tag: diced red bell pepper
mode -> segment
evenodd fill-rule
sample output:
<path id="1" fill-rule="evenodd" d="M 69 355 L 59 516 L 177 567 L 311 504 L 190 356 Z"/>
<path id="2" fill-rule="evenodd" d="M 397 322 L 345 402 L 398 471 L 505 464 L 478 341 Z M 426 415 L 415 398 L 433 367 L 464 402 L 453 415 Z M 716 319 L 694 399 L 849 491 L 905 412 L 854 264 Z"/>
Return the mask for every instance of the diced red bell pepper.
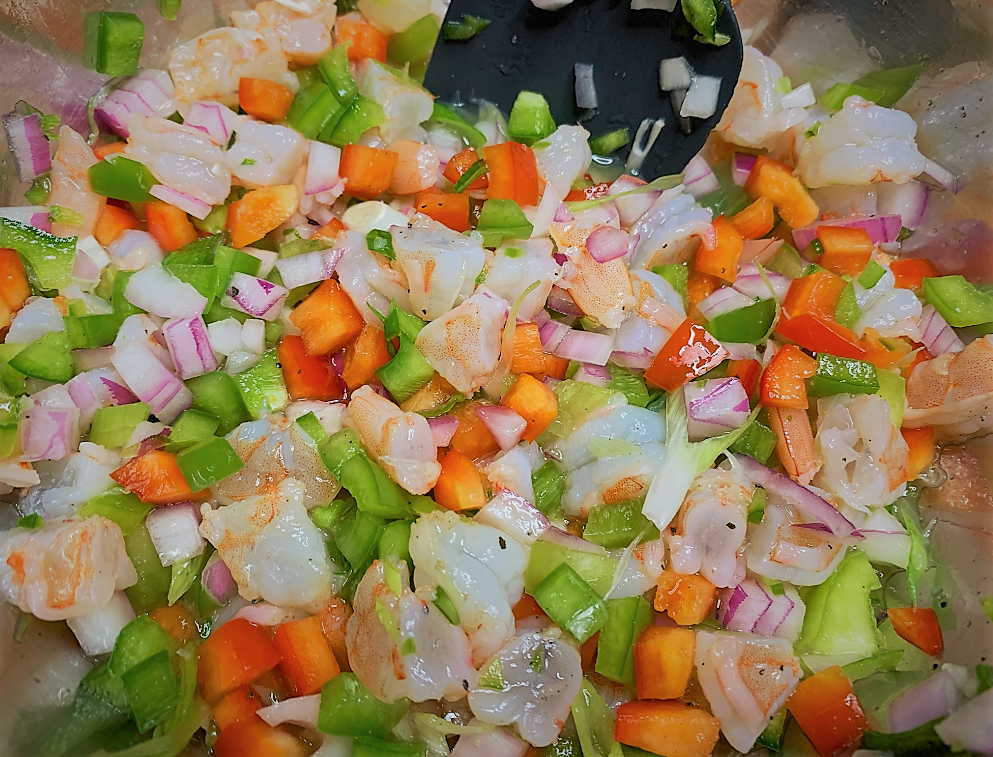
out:
<path id="1" fill-rule="evenodd" d="M 273 641 L 282 658 L 280 669 L 286 682 L 294 696 L 304 696 L 318 693 L 324 685 L 341 671 L 324 633 L 321 619 L 315 615 L 304 619 L 281 624 L 276 630 Z"/>
<path id="2" fill-rule="evenodd" d="M 277 347 L 277 352 L 289 396 L 295 400 L 306 399 L 322 401 L 330 401 L 344 398 L 346 393 L 344 383 L 335 370 L 329 357 L 308 355 L 301 337 L 294 335 L 286 335 Z"/>
<path id="3" fill-rule="evenodd" d="M 811 313 L 805 313 L 791 318 L 782 317 L 776 328 L 777 333 L 811 352 L 824 353 L 851 359 L 864 359 L 865 350 L 851 330 Z"/>
<path id="4" fill-rule="evenodd" d="M 866 230 L 859 227 L 849 227 L 822 225 L 817 228 L 817 239 L 821 242 L 824 251 L 817 259 L 818 264 L 828 270 L 840 275 L 857 276 L 863 271 L 868 263 L 875 246 Z"/>
<path id="5" fill-rule="evenodd" d="M 890 262 L 890 269 L 895 278 L 895 287 L 904 289 L 921 290 L 924 278 L 938 277 L 940 274 L 932 262 L 924 258 L 905 258 Z"/>
<path id="6" fill-rule="evenodd" d="M 808 401 L 805 380 L 813 376 L 817 369 L 817 362 L 794 345 L 786 345 L 777 352 L 763 373 L 761 380 L 761 404 L 766 407 L 804 409 L 808 408 Z"/>
<path id="7" fill-rule="evenodd" d="M 832 666 L 800 682 L 787 704 L 787 708 L 822 757 L 831 757 L 858 743 L 868 726 L 868 721 L 854 692 L 851 683 L 839 666 Z"/>
<path id="8" fill-rule="evenodd" d="M 242 618 L 236 618 L 215 629 L 200 647 L 198 655 L 198 680 L 206 700 L 212 702 L 240 686 L 250 684 L 280 663 L 282 657 L 271 639 L 267 629 L 255 625 Z"/>
<path id="9" fill-rule="evenodd" d="M 214 757 L 305 757 L 313 751 L 299 739 L 281 728 L 273 728 L 257 717 L 252 720 L 247 720 L 233 724 L 223 730 L 215 743 L 213 750 Z"/>
<path id="10" fill-rule="evenodd" d="M 758 360 L 752 359 L 746 359 L 742 360 L 728 360 L 726 377 L 738 377 L 749 398 L 754 398 L 755 392 L 759 386 L 759 382 L 762 372 L 762 365 Z"/>
<path id="11" fill-rule="evenodd" d="M 887 609 L 887 614 L 898 636 L 931 656 L 939 656 L 943 653 L 944 647 L 941 628 L 934 610 L 930 608 L 912 607 Z"/>
<path id="12" fill-rule="evenodd" d="M 487 190 L 487 199 L 507 199 L 516 201 L 521 207 L 538 205 L 539 197 L 539 184 L 536 158 L 530 147 L 516 142 L 505 142 L 500 144 L 484 147 L 483 156 L 489 171 L 489 186 Z"/>
<path id="13" fill-rule="evenodd" d="M 646 381 L 669 392 L 674 391 L 689 381 L 702 375 L 713 369 L 729 356 L 728 351 L 706 329 L 687 318 L 676 330 L 662 348 L 644 375 Z"/>

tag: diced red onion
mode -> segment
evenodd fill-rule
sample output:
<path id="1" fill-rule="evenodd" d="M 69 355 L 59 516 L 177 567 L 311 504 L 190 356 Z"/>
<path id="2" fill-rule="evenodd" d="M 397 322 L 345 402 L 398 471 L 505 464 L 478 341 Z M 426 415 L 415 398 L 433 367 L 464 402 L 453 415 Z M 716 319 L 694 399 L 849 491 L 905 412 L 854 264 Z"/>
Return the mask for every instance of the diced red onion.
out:
<path id="1" fill-rule="evenodd" d="M 284 724 L 291 724 L 311 729 L 316 732 L 320 707 L 321 694 L 308 695 L 310 696 L 293 697 L 259 709 L 256 714 L 272 728 Z"/>
<path id="2" fill-rule="evenodd" d="M 902 223 L 901 215 L 878 215 L 876 216 L 856 216 L 817 222 L 809 226 L 793 230 L 793 237 L 798 249 L 805 249 L 816 237 L 817 229 L 821 226 L 839 226 L 847 228 L 861 228 L 866 230 L 874 244 L 896 242 L 901 231 Z"/>
<path id="3" fill-rule="evenodd" d="M 846 544 L 852 544 L 862 538 L 855 526 L 837 509 L 818 495 L 784 475 L 774 471 L 745 454 L 736 456 L 744 472 L 754 483 L 781 498 L 788 504 L 796 508 L 805 516 L 816 522 L 826 525 L 836 537 Z"/>
<path id="4" fill-rule="evenodd" d="M 149 189 L 149 194 L 201 220 L 206 218 L 213 206 L 190 195 L 174 189 L 164 184 L 157 184 Z"/>
<path id="5" fill-rule="evenodd" d="M 573 550 L 593 554 L 606 554 L 606 550 L 602 547 L 580 537 L 571 534 L 555 526 L 551 526 L 544 531 L 540 539 L 547 542 Z"/>
<path id="6" fill-rule="evenodd" d="M 84 426 L 89 424 L 96 410 L 113 405 L 126 404 L 136 401 L 134 395 L 119 383 L 122 379 L 113 368 L 103 367 L 77 374 L 64 385 L 73 402 L 80 411 L 80 421 Z M 127 402 L 115 401 L 122 397 L 117 391 L 123 392 Z"/>
<path id="7" fill-rule="evenodd" d="M 959 701 L 959 692 L 951 676 L 945 670 L 939 670 L 931 676 L 898 696 L 890 705 L 888 711 L 888 724 L 890 733 L 900 733 L 911 730 L 934 720 L 946 717 L 957 709 Z"/>
<path id="8" fill-rule="evenodd" d="M 466 733 L 460 736 L 454 748 L 451 753 L 451 757 L 523 757 L 528 753 L 529 744 L 516 735 L 507 730 L 498 728 L 479 733 Z M 477 721 L 470 721 L 470 725 L 475 725 Z"/>
<path id="9" fill-rule="evenodd" d="M 559 357 L 602 366 L 607 364 L 613 350 L 613 337 L 609 335 L 590 332 L 586 332 L 567 329 L 567 333 L 563 337 L 550 352 Z"/>
<path id="10" fill-rule="evenodd" d="M 564 203 L 560 203 L 553 217 L 553 222 L 560 223 L 568 223 L 576 219 L 568 209 Z"/>
<path id="11" fill-rule="evenodd" d="M 25 410 L 21 413 L 19 433 L 22 450 L 21 461 L 34 462 L 42 460 L 62 460 L 78 448 L 80 432 L 80 411 L 75 405 L 67 388 L 63 385 L 56 384 L 34 394 Z"/>
<path id="12" fill-rule="evenodd" d="M 546 307 L 554 312 L 577 317 L 583 316 L 583 312 L 578 306 L 566 290 L 556 286 L 553 286 L 546 301 Z"/>
<path id="13" fill-rule="evenodd" d="M 453 416 L 445 415 L 427 419 L 433 435 L 434 441 L 437 447 L 444 447 L 449 445 L 459 426 L 459 419 Z"/>
<path id="14" fill-rule="evenodd" d="M 232 619 L 237 618 L 244 619 L 255 625 L 261 626 L 274 627 L 286 622 L 302 619 L 305 615 L 301 612 L 263 602 L 258 604 L 250 604 L 239 609 Z"/>
<path id="15" fill-rule="evenodd" d="M 124 138 L 129 138 L 128 121 L 132 114 L 148 116 L 167 117 L 175 111 L 173 83 L 168 72 L 162 70 L 148 69 L 131 78 L 107 96 L 94 112 L 101 122 Z"/>
<path id="16" fill-rule="evenodd" d="M 274 321 L 278 316 L 283 302 L 289 293 L 286 288 L 265 280 L 257 278 L 241 272 L 235 272 L 232 276 L 226 293 L 222 301 L 223 306 L 239 310 L 253 316 L 269 321 Z"/>
<path id="17" fill-rule="evenodd" d="M 516 446 L 521 439 L 527 425 L 526 421 L 515 411 L 510 408 L 497 405 L 480 405 L 475 408 L 476 413 L 493 436 L 502 450 L 508 450 Z"/>
<path id="18" fill-rule="evenodd" d="M 711 320 L 720 315 L 754 304 L 754 297 L 745 295 L 732 287 L 723 287 L 716 290 L 698 304 L 699 311 L 707 320 Z"/>
<path id="19" fill-rule="evenodd" d="M 611 354 L 611 362 L 617 365 L 638 370 L 645 370 L 651 366 L 655 356 L 649 348 L 645 347 L 640 352 L 616 351 Z"/>
<path id="20" fill-rule="evenodd" d="M 152 542 L 163 566 L 167 567 L 175 563 L 188 560 L 201 554 L 207 541 L 199 534 L 201 515 L 197 506 L 190 501 L 169 506 L 155 507 L 146 518 L 146 525 Z"/>
<path id="21" fill-rule="evenodd" d="M 152 413 L 163 423 L 171 423 L 186 409 L 192 404 L 193 398 L 192 392 L 146 347 L 133 341 L 127 343 L 116 349 L 112 362 L 130 390 L 140 399 L 149 404 Z"/>
<path id="22" fill-rule="evenodd" d="M 727 351 L 729 359 L 734 360 L 755 360 L 761 363 L 761 358 L 755 345 L 744 343 L 721 342 Z"/>
<path id="23" fill-rule="evenodd" d="M 784 635 L 784 625 L 796 608 L 794 601 L 788 595 L 784 594 L 779 596 L 770 595 L 772 600 L 770 606 L 754 626 L 753 633 L 765 636 L 784 636 L 788 638 L 792 635 L 792 629 Z M 800 627 L 795 629 L 799 633 Z"/>
<path id="24" fill-rule="evenodd" d="M 921 341 L 932 355 L 936 357 L 942 354 L 960 352 L 966 347 L 951 327 L 932 305 L 928 304 L 924 307 L 919 320 L 919 327 L 922 335 Z"/>
<path id="25" fill-rule="evenodd" d="M 684 169 L 684 175 L 683 184 L 687 192 L 695 198 L 699 198 L 716 191 L 720 189 L 720 183 L 710 166 L 702 155 L 698 154 L 691 159 Z"/>
<path id="26" fill-rule="evenodd" d="M 716 113 L 722 80 L 720 77 L 694 75 L 690 86 L 679 112 L 679 116 L 703 119 L 709 118 Z"/>
<path id="27" fill-rule="evenodd" d="M 734 183 L 739 186 L 744 186 L 754 166 L 757 156 L 746 153 L 735 153 L 732 158 L 731 165 L 731 176 Z"/>
<path id="28" fill-rule="evenodd" d="M 958 178 L 950 171 L 929 159 L 922 174 L 923 180 L 929 180 L 935 185 L 955 194 L 960 190 L 961 186 Z"/>
<path id="29" fill-rule="evenodd" d="M 43 128 L 40 114 L 21 115 L 15 111 L 3 115 L 2 121 L 8 144 L 19 180 L 23 182 L 28 182 L 50 171 L 52 166 L 50 144 Z"/>
<path id="30" fill-rule="evenodd" d="M 708 380 L 701 385 L 699 382 L 690 382 L 685 388 L 685 399 L 687 407 L 688 422 L 687 427 L 690 440 L 696 441 L 725 433 L 729 430 L 738 428 L 747 420 L 750 410 L 748 397 L 738 377 Z"/>
<path id="31" fill-rule="evenodd" d="M 600 386 L 607 386 L 612 379 L 609 369 L 602 366 L 586 363 L 582 363 L 579 368 L 573 376 L 573 380 L 594 384 Z"/>
<path id="32" fill-rule="evenodd" d="M 792 280 L 781 274 L 771 271 L 765 271 L 766 280 L 754 265 L 742 269 L 732 286 L 735 290 L 753 299 L 767 299 L 773 296 L 781 303 L 784 299 Z"/>
<path id="33" fill-rule="evenodd" d="M 49 209 L 44 206 L 15 206 L 0 208 L 0 218 L 6 218 L 10 220 L 15 220 L 42 230 L 51 231 L 51 226 L 49 213 Z"/>
<path id="34" fill-rule="evenodd" d="M 604 225 L 596 227 L 586 240 L 586 247 L 591 256 L 599 263 L 605 263 L 623 256 L 629 251 L 629 237 L 626 231 L 609 226 Z"/>
<path id="35" fill-rule="evenodd" d="M 539 336 L 543 346 L 546 351 L 552 351 L 567 335 L 570 331 L 569 327 L 559 321 L 549 320 L 539 326 Z"/>
<path id="36" fill-rule="evenodd" d="M 111 653 L 121 630 L 137 616 L 123 590 L 113 594 L 108 604 L 85 615 L 68 619 L 67 624 L 76 637 L 85 655 L 93 657 Z"/>
<path id="37" fill-rule="evenodd" d="M 339 173 L 341 149 L 335 146 L 316 141 L 311 141 L 305 182 L 305 195 L 311 195 L 331 190 L 340 182 Z"/>
<path id="38" fill-rule="evenodd" d="M 130 277 L 124 292 L 125 299 L 145 311 L 164 318 L 188 318 L 201 315 L 204 311 L 208 300 L 191 285 L 179 279 L 160 266 L 150 266 L 136 272 Z"/>
<path id="39" fill-rule="evenodd" d="M 759 581 L 746 577 L 737 587 L 723 589 L 720 595 L 720 606 L 717 613 L 717 619 L 727 630 L 746 633 L 751 633 L 767 611 L 772 605 L 773 598 Z"/>
<path id="40" fill-rule="evenodd" d="M 277 260 L 275 266 L 279 272 L 285 286 L 290 289 L 331 278 L 337 264 L 343 253 L 343 249 L 329 249 L 305 253 Z"/>
<path id="41" fill-rule="evenodd" d="M 108 393 L 110 397 L 112 405 L 123 405 L 135 403 L 139 400 L 136 395 L 130 391 L 128 387 L 124 385 L 123 380 L 118 373 L 114 370 L 114 376 L 101 376 L 100 379 L 101 384 Z"/>
<path id="42" fill-rule="evenodd" d="M 218 361 L 211 347 L 206 325 L 202 317 L 198 316 L 190 318 L 168 320 L 162 327 L 162 333 L 177 370 L 179 378 L 184 380 L 213 371 L 218 367 Z"/>
<path id="43" fill-rule="evenodd" d="M 931 190 L 924 182 L 914 180 L 901 184 L 890 182 L 877 184 L 877 211 L 879 215 L 898 215 L 901 219 L 902 226 L 910 230 L 916 230 L 924 219 L 929 203 Z"/>
<path id="44" fill-rule="evenodd" d="M 207 101 L 197 101 L 192 104 L 183 123 L 203 131 L 217 145 L 226 146 L 230 140 L 238 121 L 238 115 L 228 108 L 220 103 Z"/>
<path id="45" fill-rule="evenodd" d="M 661 194 L 661 190 L 653 190 L 636 194 L 625 195 L 618 197 L 613 201 L 617 210 L 621 225 L 629 228 L 651 207 Z M 619 195 L 638 189 L 644 186 L 646 182 L 639 178 L 624 174 L 614 181 L 607 190 L 610 196 Z"/>
<path id="46" fill-rule="evenodd" d="M 201 582 L 209 598 L 216 604 L 225 605 L 233 599 L 238 593 L 238 588 L 229 569 L 221 559 L 218 553 L 214 553 L 209 559 L 201 575 Z"/>
<path id="47" fill-rule="evenodd" d="M 508 489 L 501 489 L 477 514 L 473 520 L 501 530 L 509 534 L 522 543 L 529 545 L 541 537 L 550 526 L 549 520 L 529 501 Z"/>
<path id="48" fill-rule="evenodd" d="M 993 720 L 989 714 L 993 707 L 993 689 L 989 689 L 966 703 L 940 723 L 936 724 L 935 730 L 944 743 L 959 749 L 993 755 Z"/>
<path id="49" fill-rule="evenodd" d="M 683 56 L 675 58 L 664 59 L 660 62 L 659 71 L 659 83 L 661 91 L 668 92 L 676 90 L 685 90 L 691 87 L 693 71 Z"/>

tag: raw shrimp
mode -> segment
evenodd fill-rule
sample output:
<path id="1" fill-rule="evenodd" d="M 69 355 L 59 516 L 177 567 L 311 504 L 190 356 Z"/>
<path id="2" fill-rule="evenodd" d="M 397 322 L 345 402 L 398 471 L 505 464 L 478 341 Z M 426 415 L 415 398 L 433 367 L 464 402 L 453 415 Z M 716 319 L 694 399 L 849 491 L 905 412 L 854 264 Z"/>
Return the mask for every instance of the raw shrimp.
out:
<path id="1" fill-rule="evenodd" d="M 642 408 L 629 405 L 625 402 L 614 407 L 607 412 L 587 419 L 568 436 L 556 444 L 555 448 L 561 461 L 568 471 L 577 469 L 596 460 L 598 456 L 589 448 L 595 440 L 618 440 L 634 446 L 646 444 L 651 442 L 662 443 L 665 438 L 665 421 L 661 414 Z"/>
<path id="2" fill-rule="evenodd" d="M 137 580 L 137 575 L 127 554 L 121 529 L 116 523 L 97 515 L 85 519 L 73 518 L 52 520 L 40 529 L 15 528 L 0 534 L 0 592 L 11 603 L 43 620 L 54 621 L 83 616 L 107 605 L 115 592 L 133 585 Z"/>
<path id="3" fill-rule="evenodd" d="M 534 746 L 542 747 L 554 743 L 570 714 L 570 707 L 579 692 L 583 679 L 580 655 L 576 648 L 557 634 L 529 632 L 518 636 L 500 649 L 483 670 L 482 676 L 499 680 L 500 686 L 490 679 L 470 690 L 468 700 L 471 710 L 480 721 L 500 726 L 516 725 L 520 736 Z"/>
<path id="4" fill-rule="evenodd" d="M 944 354 L 915 366 L 907 381 L 907 407 L 902 424 L 908 427 L 934 426 L 938 443 L 942 444 L 987 433 L 993 428 L 993 334 L 972 341 L 962 352 Z"/>
<path id="5" fill-rule="evenodd" d="M 750 752 L 757 738 L 769 724 L 769 720 L 786 702 L 797 686 L 802 676 L 802 670 L 789 641 L 749 635 L 699 631 L 696 638 L 695 661 L 697 675 L 714 715 L 719 719 L 724 736 L 735 749 L 743 753 Z"/>
<path id="6" fill-rule="evenodd" d="M 815 444 L 818 455 L 823 461 L 823 466 L 814 479 L 814 483 L 832 493 L 847 505 L 864 513 L 869 513 L 869 507 L 889 504 L 905 493 L 909 467 L 909 447 L 892 421 L 889 404 L 877 395 L 852 395 L 841 394 L 818 400 L 818 427 Z"/>
<path id="7" fill-rule="evenodd" d="M 120 271 L 137 271 L 148 265 L 160 264 L 164 258 L 164 252 L 152 235 L 147 232 L 138 230 L 127 230 L 108 246 L 108 253 Z"/>
<path id="8" fill-rule="evenodd" d="M 332 2 L 321 1 L 307 4 L 312 7 L 292 9 L 283 3 L 263 0 L 250 11 L 235 11 L 230 14 L 235 27 L 257 33 L 263 36 L 272 47 L 282 50 L 289 62 L 302 66 L 314 65 L 331 47 L 332 42 L 330 30 L 334 25 L 336 14 L 336 5 Z"/>
<path id="9" fill-rule="evenodd" d="M 416 702 L 445 698 L 451 700 L 462 698 L 475 683 L 477 674 L 472 665 L 467 638 L 461 627 L 452 625 L 432 602 L 410 591 L 407 566 L 403 564 L 393 568 L 396 580 L 392 590 L 382 561 L 376 559 L 366 572 L 355 592 L 353 611 L 345 629 L 349 663 L 353 671 L 374 695 L 388 702 L 404 697 Z M 393 592 L 399 587 L 399 596 Z"/>
<path id="10" fill-rule="evenodd" d="M 534 150 L 538 165 L 548 184 L 552 186 L 560 200 L 566 197 L 575 181 L 585 173 L 592 160 L 592 154 L 588 141 L 591 134 L 581 126 L 564 125 L 558 127 L 556 131 L 536 145 Z"/>
<path id="11" fill-rule="evenodd" d="M 357 63 L 355 73 L 357 89 L 359 94 L 379 104 L 383 109 L 387 121 L 378 127 L 383 140 L 388 143 L 393 141 L 405 139 L 421 142 L 425 141 L 426 133 L 420 125 L 432 116 L 434 97 L 430 93 L 409 79 L 401 81 L 383 64 L 373 58 L 366 57 Z"/>
<path id="12" fill-rule="evenodd" d="M 745 577 L 743 550 L 746 534 L 748 509 L 754 489 L 747 480 L 733 471 L 711 469 L 705 471 L 696 478 L 674 520 L 665 530 L 665 538 L 670 554 L 670 565 L 677 573 L 688 574 L 698 573 L 720 588 L 735 586 Z"/>
<path id="13" fill-rule="evenodd" d="M 235 143 L 224 155 L 225 164 L 233 176 L 248 186 L 268 186 L 290 184 L 302 164 L 306 140 L 296 131 L 287 127 L 261 123 L 245 118 L 237 127 Z"/>
<path id="14" fill-rule="evenodd" d="M 393 402 L 380 396 L 372 387 L 365 385 L 352 393 L 345 424 L 356 430 L 369 453 L 381 464 L 390 477 L 408 491 L 414 494 L 425 494 L 432 489 L 441 472 L 441 467 L 437 460 L 437 449 L 431 429 L 426 419 L 417 413 L 401 411 Z"/>
<path id="15" fill-rule="evenodd" d="M 476 279 L 482 270 L 486 256 L 478 238 L 463 236 L 433 221 L 409 228 L 393 226 L 391 231 L 397 266 L 402 270 L 408 281 L 411 313 L 429 322 L 440 317 L 470 296 L 476 285 Z"/>
<path id="16" fill-rule="evenodd" d="M 441 587 L 456 607 L 462 626 L 468 634 L 473 660 L 477 664 L 493 654 L 513 635 L 515 624 L 512 608 L 522 597 L 528 556 L 527 550 L 518 542 L 495 528 L 475 522 L 463 522 L 455 512 L 435 511 L 422 516 L 411 526 L 410 553 L 415 566 L 414 579 L 416 587 Z"/>
<path id="17" fill-rule="evenodd" d="M 328 503 L 340 491 L 340 485 L 328 471 L 313 445 L 307 442 L 303 433 L 297 425 L 277 416 L 271 416 L 257 421 L 244 423 L 228 434 L 226 438 L 245 466 L 237 475 L 225 478 L 214 487 L 215 496 L 222 502 L 231 502 L 269 493 L 290 477 L 303 486 L 303 503 L 306 508 Z"/>
<path id="18" fill-rule="evenodd" d="M 468 298 L 461 304 L 423 328 L 417 336 L 416 346 L 435 370 L 461 393 L 469 395 L 485 384 L 488 377 L 498 367 L 503 329 L 510 308 L 506 301 L 483 290 Z"/>
<path id="19" fill-rule="evenodd" d="M 666 551 L 664 539 L 655 539 L 638 545 L 632 549 L 628 548 L 609 551 L 608 556 L 618 559 L 618 565 L 609 591 L 605 598 L 617 599 L 640 596 L 655 587 L 662 572 Z"/>
<path id="20" fill-rule="evenodd" d="M 883 336 L 890 337 L 906 336 L 915 341 L 920 343 L 921 337 L 919 322 L 923 307 L 912 290 L 895 288 L 895 277 L 887 266 L 883 275 L 871 289 L 865 289 L 856 282 L 854 286 L 856 299 L 861 312 L 860 318 L 852 328 L 860 337 L 868 327 L 873 329 Z"/>
<path id="21" fill-rule="evenodd" d="M 665 456 L 665 447 L 661 444 L 651 442 L 639 446 L 631 444 L 629 452 L 604 457 L 568 473 L 566 479 L 566 489 L 561 503 L 568 514 L 587 517 L 592 508 L 600 504 L 616 504 L 629 501 L 645 495 Z"/>
<path id="22" fill-rule="evenodd" d="M 231 175 L 224 163 L 222 148 L 215 144 L 199 129 L 162 118 L 133 115 L 129 121 L 130 134 L 125 155 L 145 165 L 158 180 L 169 187 L 210 205 L 222 205 L 231 189 Z"/>
<path id="23" fill-rule="evenodd" d="M 411 311 L 406 279 L 402 272 L 391 267 L 388 260 L 369 251 L 364 233 L 356 231 L 349 231 L 338 235 L 336 248 L 342 250 L 342 256 L 336 267 L 340 285 L 363 315 L 365 321 L 381 326 L 382 321 L 372 308 L 381 313 L 388 314 L 393 300 L 402 310 Z"/>
<path id="24" fill-rule="evenodd" d="M 670 331 L 659 324 L 652 314 L 660 303 L 667 305 L 679 316 L 686 316 L 682 299 L 669 282 L 657 274 L 646 271 L 633 271 L 630 276 L 638 305 L 617 331 L 611 361 L 619 365 L 643 370 L 648 367 L 653 359 L 671 335 Z"/>
<path id="25" fill-rule="evenodd" d="M 817 188 L 833 184 L 860 185 L 881 182 L 906 183 L 924 171 L 927 160 L 919 151 L 914 140 L 918 126 L 911 116 L 903 112 L 874 105 L 857 96 L 851 96 L 845 100 L 843 108 L 822 124 L 817 133 L 802 145 L 796 170 L 798 175 L 809 188 Z"/>
<path id="26" fill-rule="evenodd" d="M 762 522 L 750 530 L 746 556 L 747 567 L 750 571 L 769 579 L 788 582 L 800 586 L 819 585 L 830 575 L 844 556 L 846 547 L 832 535 L 810 528 L 805 528 L 791 507 L 772 501 L 766 507 Z"/>
<path id="27" fill-rule="evenodd" d="M 26 303 L 16 314 L 10 324 L 4 343 L 12 344 L 17 343 L 25 344 L 35 341 L 48 333 L 61 332 L 66 330 L 63 314 L 53 299 L 44 297 L 32 297 Z"/>
<path id="28" fill-rule="evenodd" d="M 251 602 L 260 598 L 275 605 L 306 609 L 315 612 L 325 605 L 333 592 L 331 569 L 322 534 L 309 518 L 303 502 L 304 486 L 293 478 L 286 478 L 270 491 L 214 510 L 208 502 L 202 508 L 201 535 L 213 544 L 238 585 L 240 595 Z"/>
<path id="29" fill-rule="evenodd" d="M 90 442 L 81 442 L 78 451 L 62 461 L 51 462 L 41 461 L 34 465 L 41 479 L 39 485 L 30 489 L 21 500 L 20 507 L 24 513 L 39 513 L 49 518 L 73 515 L 76 509 L 97 495 L 115 485 L 109 474 L 120 467 L 121 459 L 117 453 Z"/>
<path id="30" fill-rule="evenodd" d="M 631 227 L 631 238 L 636 241 L 631 262 L 631 269 L 648 269 L 655 265 L 688 262 L 693 256 L 701 239 L 716 243 L 716 234 L 711 223 L 713 214 L 709 209 L 700 207 L 691 195 L 684 193 L 682 185 L 662 193 L 654 203 Z"/>
<path id="31" fill-rule="evenodd" d="M 533 282 L 540 282 L 538 286 L 523 299 L 517 314 L 521 322 L 531 322 L 542 309 L 553 286 L 561 277 L 561 266 L 554 260 L 551 240 L 544 238 L 537 238 L 526 241 L 516 240 L 515 244 L 502 247 L 487 253 L 485 283 L 486 288 L 508 301 L 513 303 Z"/>
<path id="32" fill-rule="evenodd" d="M 532 442 L 528 444 L 521 444 L 497 455 L 482 471 L 495 491 L 501 489 L 508 489 L 530 502 L 534 502 L 535 498 L 532 479 L 532 474 L 545 460 L 537 443 Z"/>
<path id="33" fill-rule="evenodd" d="M 78 224 L 62 222 L 52 224 L 52 234 L 65 237 L 74 236 L 84 237 L 93 233 L 98 218 L 106 203 L 106 198 L 93 192 L 89 182 L 89 168 L 98 161 L 84 138 L 66 125 L 60 128 L 58 148 L 52 161 L 51 178 L 52 190 L 48 199 L 49 206 L 64 208 L 78 213 L 81 219 Z"/>
<path id="34" fill-rule="evenodd" d="M 170 57 L 168 68 L 175 86 L 175 95 L 183 113 L 196 100 L 215 101 L 234 109 L 238 104 L 238 89 L 241 78 L 260 78 L 280 82 L 294 89 L 297 85 L 296 77 L 288 72 L 286 58 L 280 48 L 272 44 L 256 32 L 233 28 L 223 28 L 210 31 L 174 49 Z"/>

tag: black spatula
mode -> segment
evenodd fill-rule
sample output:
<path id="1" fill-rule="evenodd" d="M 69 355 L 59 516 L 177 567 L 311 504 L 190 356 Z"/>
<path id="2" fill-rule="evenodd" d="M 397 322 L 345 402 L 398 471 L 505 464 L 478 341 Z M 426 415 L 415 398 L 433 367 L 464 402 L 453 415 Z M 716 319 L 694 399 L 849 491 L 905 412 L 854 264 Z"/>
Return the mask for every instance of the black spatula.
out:
<path id="1" fill-rule="evenodd" d="M 557 123 L 575 123 L 584 112 L 575 106 L 574 63 L 592 63 L 599 106 L 595 117 L 582 121 L 593 137 L 627 126 L 633 139 L 641 120 L 663 118 L 666 124 L 640 171 L 648 179 L 680 172 L 703 145 L 730 100 L 742 64 L 742 44 L 739 30 L 729 4 L 722 9 L 716 28 L 731 40 L 720 48 L 676 34 L 673 27 L 682 21 L 681 11 L 631 10 L 631 0 L 577 0 L 559 11 L 541 11 L 528 0 L 451 0 L 447 20 L 459 20 L 466 13 L 491 20 L 491 24 L 475 37 L 465 41 L 445 40 L 441 33 L 427 71 L 425 86 L 443 102 L 467 102 L 476 97 L 493 101 L 507 114 L 521 89 L 543 94 Z M 721 77 L 717 112 L 708 119 L 694 120 L 689 134 L 681 131 L 668 94 L 659 89 L 660 60 L 684 56 L 696 74 Z M 625 159 L 630 145 L 617 154 Z"/>

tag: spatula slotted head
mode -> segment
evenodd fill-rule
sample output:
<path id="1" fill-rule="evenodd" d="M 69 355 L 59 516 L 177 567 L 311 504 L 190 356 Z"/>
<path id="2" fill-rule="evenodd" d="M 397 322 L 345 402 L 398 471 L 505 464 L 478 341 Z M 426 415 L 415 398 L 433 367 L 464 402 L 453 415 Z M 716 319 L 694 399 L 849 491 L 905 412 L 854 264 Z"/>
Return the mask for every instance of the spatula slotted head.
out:
<path id="1" fill-rule="evenodd" d="M 467 102 L 477 97 L 495 102 L 507 114 L 520 90 L 537 91 L 545 96 L 557 123 L 574 123 L 583 112 L 575 106 L 574 63 L 594 63 L 594 77 L 599 104 L 597 115 L 583 124 L 594 137 L 627 126 L 633 139 L 642 118 L 664 118 L 666 125 L 640 171 L 646 179 L 679 172 L 703 146 L 731 97 L 742 63 L 742 39 L 729 5 L 724 8 L 716 27 L 732 40 L 721 48 L 684 38 L 672 30 L 680 11 L 632 10 L 630 0 L 578 0 L 558 11 L 540 11 L 528 0 L 451 0 L 447 18 L 457 20 L 467 13 L 492 20 L 482 33 L 467 41 L 446 41 L 441 34 L 427 71 L 425 86 L 443 102 Z M 691 134 L 680 131 L 668 95 L 659 89 L 659 65 L 662 59 L 684 56 L 697 74 L 722 77 L 717 113 L 705 120 L 696 120 Z M 630 145 L 618 153 L 626 158 Z"/>

